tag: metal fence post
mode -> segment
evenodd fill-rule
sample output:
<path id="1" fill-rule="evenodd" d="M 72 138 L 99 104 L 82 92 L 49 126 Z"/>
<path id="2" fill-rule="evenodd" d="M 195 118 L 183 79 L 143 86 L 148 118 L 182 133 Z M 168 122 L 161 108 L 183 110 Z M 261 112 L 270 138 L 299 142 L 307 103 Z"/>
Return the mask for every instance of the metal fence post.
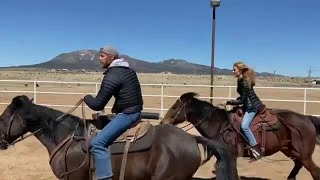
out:
<path id="1" fill-rule="evenodd" d="M 306 113 L 306 105 L 307 101 L 306 103 L 307 99 L 307 90 L 305 87 L 304 92 L 304 111 L 303 111 L 305 116 Z"/>
<path id="2" fill-rule="evenodd" d="M 228 100 L 231 100 L 231 94 L 232 90 L 231 92 L 232 88 L 230 85 L 229 87 L 228 90 L 229 88 L 228 95 Z M 228 106 L 228 110 L 230 110 L 230 106 Z"/>
<path id="3" fill-rule="evenodd" d="M 161 108 L 160 117 L 163 117 L 164 101 L 164 96 L 163 98 L 164 94 L 164 86 L 165 85 L 161 84 Z"/>
<path id="4" fill-rule="evenodd" d="M 37 102 L 37 89 L 36 91 L 37 86 L 37 82 L 35 80 L 33 83 L 33 99 L 34 97 L 33 101 L 36 105 Z"/>

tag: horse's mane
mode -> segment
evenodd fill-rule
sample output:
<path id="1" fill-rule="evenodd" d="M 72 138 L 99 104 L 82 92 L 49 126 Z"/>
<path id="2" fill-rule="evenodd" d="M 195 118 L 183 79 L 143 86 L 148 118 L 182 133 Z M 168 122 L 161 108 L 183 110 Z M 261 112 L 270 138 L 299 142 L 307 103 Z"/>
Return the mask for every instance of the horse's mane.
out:
<path id="1" fill-rule="evenodd" d="M 219 115 L 223 113 L 226 114 L 225 110 L 214 105 L 207 101 L 197 98 L 198 95 L 199 97 L 198 93 L 192 92 L 186 92 L 188 93 L 184 93 L 180 98 L 182 102 L 188 102 L 193 105 L 190 106 L 189 112 L 193 112 L 191 113 L 195 114 L 201 118 L 205 118 L 209 120 L 210 120 L 221 119 L 219 118 L 214 118 L 212 117 L 218 113 Z"/>
<path id="2" fill-rule="evenodd" d="M 58 127 L 62 127 L 65 132 L 72 131 L 76 130 L 76 131 L 75 135 L 83 133 L 83 121 L 78 117 L 74 115 L 70 114 L 68 114 L 61 119 L 60 121 L 56 121 L 56 119 L 66 113 L 63 112 L 55 109 L 54 109 L 44 106 L 39 105 L 35 105 L 34 108 L 38 115 L 38 119 L 45 122 L 43 123 L 44 127 L 43 128 L 49 131 L 54 133 L 53 136 L 54 137 L 58 134 L 55 134 Z M 79 128 L 75 129 L 77 125 L 78 123 L 78 127 Z"/>

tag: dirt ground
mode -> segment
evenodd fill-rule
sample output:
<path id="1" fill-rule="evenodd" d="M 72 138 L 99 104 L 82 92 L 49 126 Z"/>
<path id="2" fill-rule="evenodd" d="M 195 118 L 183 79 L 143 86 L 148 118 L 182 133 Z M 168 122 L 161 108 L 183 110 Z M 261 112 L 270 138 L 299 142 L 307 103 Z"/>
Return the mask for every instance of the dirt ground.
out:
<path id="1" fill-rule="evenodd" d="M 0 151 L 0 158 L 1 162 L 0 171 L 0 180 L 56 180 L 52 173 L 49 164 L 49 157 L 45 148 L 39 142 L 36 138 L 32 137 L 25 140 L 5 151 Z M 256 162 L 250 163 L 245 158 L 238 158 L 238 173 L 244 179 L 269 179 L 276 180 L 285 179 L 293 167 L 293 163 L 286 157 L 280 153 L 267 157 L 269 159 L 262 159 Z M 212 158 L 209 162 L 200 167 L 194 177 L 198 179 L 209 179 L 215 176 L 210 172 L 213 168 L 213 162 L 215 162 L 215 158 Z M 313 179 L 304 167 L 300 172 L 297 178 L 303 180 Z M 314 153 L 314 159 L 317 165 L 319 165 L 320 158 L 319 147 L 317 147 Z M 190 133 L 196 133 L 194 130 Z"/>
<path id="2" fill-rule="evenodd" d="M 49 157 L 45 148 L 34 137 L 30 137 L 5 151 L 0 151 L 0 180 L 55 180 L 48 163 Z M 279 152 L 271 156 L 250 164 L 246 159 L 238 158 L 238 167 L 239 175 L 252 179 L 275 179 L 273 180 L 285 179 L 293 167 L 293 162 Z M 95 86 L 59 84 L 54 84 L 40 83 L 36 91 L 47 92 L 57 91 L 64 92 L 95 93 Z M 55 95 L 47 93 L 37 94 L 37 103 L 46 104 L 73 105 L 78 101 L 81 95 Z M 284 90 L 262 89 L 256 89 L 257 93 L 261 98 L 303 99 L 303 90 Z M 202 96 L 209 96 L 209 88 L 166 87 L 163 92 L 167 95 L 171 95 L 180 96 L 183 92 L 196 91 Z M 265 102 L 268 107 L 290 109 L 301 113 L 303 109 L 303 103 L 283 102 Z M 194 176 L 196 179 L 207 179 L 215 176 L 212 174 L 214 158 L 209 162 L 202 166 Z M 20 90 L 27 91 L 32 90 L 33 86 L 19 83 L 2 83 L 0 86 L 0 91 Z M 165 79 L 173 83 L 179 82 L 179 79 L 184 78 L 180 82 L 196 83 L 201 84 L 205 79 L 190 77 L 167 77 Z M 160 108 L 160 97 L 144 97 L 145 105 L 146 108 Z M 10 103 L 11 99 L 18 94 L 25 94 L 33 98 L 33 94 L 23 93 L 0 93 L 0 102 Z M 307 113 L 314 114 L 320 114 L 319 109 L 319 103 L 307 103 Z M 160 94 L 160 87 L 149 86 L 143 87 L 143 94 Z M 313 100 L 320 100 L 320 94 L 318 90 L 310 90 L 306 99 Z M 218 88 L 214 90 L 215 96 L 222 97 L 228 96 L 228 89 L 224 88 Z M 298 179 L 306 180 L 311 179 L 310 173 L 303 168 L 298 175 Z M 139 78 L 143 79 L 142 83 L 150 83 L 152 79 L 157 80 L 158 75 L 148 75 L 148 77 L 140 76 Z M 164 98 L 164 108 L 169 108 L 177 98 Z M 316 164 L 320 165 L 320 157 L 319 148 L 317 146 L 313 156 Z M 219 84 L 234 85 L 234 82 L 229 79 L 223 79 L 215 82 Z M 69 108 L 53 107 L 54 109 L 58 109 L 66 112 Z M 76 76 L 67 80 L 72 81 L 81 79 L 80 77 Z M 258 82 L 262 86 L 270 82 L 262 80 Z M 238 97 L 234 88 L 232 91 L 232 97 Z M 0 114 L 6 106 L 7 105 L 0 105 Z M 220 103 L 225 100 L 217 99 L 214 104 Z M 193 128 L 190 133 L 195 134 L 199 133 Z M 88 116 L 93 112 L 88 109 L 86 111 Z M 78 109 L 75 114 L 80 116 L 80 109 Z M 4 78 L 4 73 L 0 74 L 0 78 Z M 100 78 L 92 78 L 98 82 Z M 10 76 L 5 76 L 5 79 L 10 79 Z M 48 80 L 49 78 L 45 78 L 37 80 Z M 60 80 L 68 79 L 63 76 Z M 112 100 L 108 105 L 111 106 Z M 53 78 L 49 80 L 58 80 Z M 24 76 L 22 71 L 21 76 Z M 83 81 L 87 81 L 85 78 Z"/>

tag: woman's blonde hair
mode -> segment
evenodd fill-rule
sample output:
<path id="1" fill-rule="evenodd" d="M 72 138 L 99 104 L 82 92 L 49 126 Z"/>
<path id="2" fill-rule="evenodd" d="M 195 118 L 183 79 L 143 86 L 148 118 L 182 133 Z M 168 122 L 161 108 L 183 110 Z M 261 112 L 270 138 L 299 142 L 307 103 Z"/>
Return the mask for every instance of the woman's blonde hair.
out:
<path id="1" fill-rule="evenodd" d="M 239 61 L 239 62 L 234 63 L 234 66 L 238 68 L 240 72 L 246 79 L 248 81 L 249 87 L 251 87 L 255 85 L 255 74 L 254 70 L 250 68 L 242 62 Z"/>

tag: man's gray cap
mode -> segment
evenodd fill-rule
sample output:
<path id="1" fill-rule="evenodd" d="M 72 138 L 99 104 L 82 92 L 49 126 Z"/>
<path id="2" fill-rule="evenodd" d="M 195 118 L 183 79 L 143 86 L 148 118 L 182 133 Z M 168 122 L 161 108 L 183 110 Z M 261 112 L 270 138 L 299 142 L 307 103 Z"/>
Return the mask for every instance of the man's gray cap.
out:
<path id="1" fill-rule="evenodd" d="M 100 52 L 103 53 L 112 55 L 117 56 L 119 56 L 119 52 L 114 48 L 111 46 L 106 46 L 102 48 L 100 48 Z"/>

